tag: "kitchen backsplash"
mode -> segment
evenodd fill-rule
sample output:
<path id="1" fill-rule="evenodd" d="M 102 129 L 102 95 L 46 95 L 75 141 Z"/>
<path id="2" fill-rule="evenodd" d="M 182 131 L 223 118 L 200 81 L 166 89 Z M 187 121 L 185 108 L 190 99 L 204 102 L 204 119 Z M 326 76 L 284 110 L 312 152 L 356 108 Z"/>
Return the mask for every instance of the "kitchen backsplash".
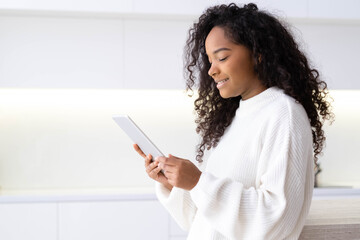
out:
<path id="1" fill-rule="evenodd" d="M 153 188 L 153 182 L 146 175 L 142 158 L 133 151 L 132 143 L 110 117 L 114 114 L 128 114 L 143 130 L 164 153 L 194 160 L 195 148 L 199 138 L 195 131 L 193 100 L 183 90 L 101 90 L 79 89 L 0 89 L 0 185 L 3 191 L 19 191 L 69 189 L 148 189 Z M 335 122 L 330 126 L 326 124 L 325 131 L 327 139 L 324 155 L 319 158 L 322 170 L 319 176 L 319 186 L 343 186 L 360 187 L 360 151 L 360 91 L 340 90 L 332 90 L 331 94 L 334 100 L 333 109 L 336 116 Z"/>

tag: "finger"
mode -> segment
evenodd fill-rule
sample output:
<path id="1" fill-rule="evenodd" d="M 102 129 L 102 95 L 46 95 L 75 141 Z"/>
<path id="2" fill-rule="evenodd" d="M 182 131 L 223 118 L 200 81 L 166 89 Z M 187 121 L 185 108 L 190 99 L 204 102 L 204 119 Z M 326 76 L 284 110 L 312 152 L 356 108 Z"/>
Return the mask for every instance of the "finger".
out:
<path id="1" fill-rule="evenodd" d="M 162 168 L 160 168 L 156 166 L 155 166 L 152 170 L 148 172 L 149 176 L 154 179 L 158 179 L 160 176 L 158 175 L 162 173 L 160 173 L 161 169 Z"/>
<path id="2" fill-rule="evenodd" d="M 162 157 L 158 157 L 154 160 L 160 161 L 158 162 L 168 165 L 176 165 L 177 161 L 176 160 L 172 158 Z"/>
<path id="3" fill-rule="evenodd" d="M 172 186 L 174 183 L 175 175 L 173 173 L 165 172 L 164 176 L 165 176 L 168 181 L 168 184 L 169 182 Z"/>
<path id="4" fill-rule="evenodd" d="M 133 144 L 133 149 L 134 147 L 135 151 L 139 153 L 142 157 L 146 158 L 146 155 L 144 153 L 137 144 Z"/>
<path id="5" fill-rule="evenodd" d="M 176 166 L 164 164 L 160 162 L 158 165 L 159 167 L 160 168 L 165 171 L 171 173 L 172 173 L 176 170 Z"/>
<path id="6" fill-rule="evenodd" d="M 146 167 L 146 172 L 148 173 L 152 172 L 155 168 L 158 168 L 158 163 L 156 162 L 151 162 L 153 163 L 149 163 Z"/>
<path id="7" fill-rule="evenodd" d="M 145 157 L 145 166 L 148 166 L 152 161 L 152 156 L 150 153 L 149 155 Z"/>
<path id="8" fill-rule="evenodd" d="M 153 172 L 153 174 L 157 176 L 159 174 L 165 175 L 161 172 L 162 169 L 158 167 L 157 167 L 155 168 L 154 168 L 152 172 Z"/>

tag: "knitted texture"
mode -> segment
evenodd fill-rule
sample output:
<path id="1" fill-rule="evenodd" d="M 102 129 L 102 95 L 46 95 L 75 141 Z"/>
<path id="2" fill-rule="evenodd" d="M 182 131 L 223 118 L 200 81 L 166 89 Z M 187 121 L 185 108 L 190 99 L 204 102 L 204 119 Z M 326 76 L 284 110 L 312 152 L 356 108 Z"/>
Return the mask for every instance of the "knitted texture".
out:
<path id="1" fill-rule="evenodd" d="M 202 174 L 197 185 L 190 191 L 174 187 L 171 192 L 161 184 L 156 182 L 156 192 L 159 200 L 182 228 L 189 231 L 188 240 L 263 239 L 298 239 L 305 222 L 311 203 L 314 180 L 314 168 L 311 127 L 306 113 L 303 107 L 292 98 L 276 87 L 272 87 L 253 97 L 244 101 L 240 99 L 240 104 L 232 123 L 225 131 L 217 147 L 213 149 L 203 168 Z"/>

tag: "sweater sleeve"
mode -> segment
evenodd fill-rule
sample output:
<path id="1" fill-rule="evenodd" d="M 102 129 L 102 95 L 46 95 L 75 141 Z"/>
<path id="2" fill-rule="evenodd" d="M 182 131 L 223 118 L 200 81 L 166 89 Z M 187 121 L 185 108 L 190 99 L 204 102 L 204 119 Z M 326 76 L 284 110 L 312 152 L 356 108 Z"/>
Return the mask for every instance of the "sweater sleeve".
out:
<path id="1" fill-rule="evenodd" d="M 195 215 L 197 211 L 197 209 L 194 203 L 191 198 L 189 191 L 184 190 L 180 188 L 174 187 L 171 191 L 166 188 L 163 184 L 156 182 L 156 194 L 159 200 L 173 218 L 182 229 L 188 232 L 192 223 Z"/>
<path id="2" fill-rule="evenodd" d="M 198 209 L 198 214 L 201 214 L 214 229 L 226 237 L 232 239 L 284 239 L 292 233 L 302 213 L 304 202 L 309 200 L 305 196 L 312 189 L 310 184 L 305 184 L 307 176 L 312 176 L 307 172 L 312 171 L 312 139 L 310 126 L 306 117 L 290 116 L 285 118 L 280 116 L 270 129 L 266 131 L 260 157 L 256 183 L 256 187 L 245 188 L 242 183 L 229 178 L 219 178 L 208 172 L 203 172 L 197 185 L 190 191 L 191 197 Z"/>

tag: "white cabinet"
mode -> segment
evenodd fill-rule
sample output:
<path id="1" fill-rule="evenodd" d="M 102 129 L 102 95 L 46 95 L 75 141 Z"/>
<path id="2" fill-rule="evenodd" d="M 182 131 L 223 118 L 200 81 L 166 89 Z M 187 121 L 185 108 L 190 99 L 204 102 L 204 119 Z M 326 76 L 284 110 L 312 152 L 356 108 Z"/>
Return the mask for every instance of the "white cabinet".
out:
<path id="1" fill-rule="evenodd" d="M 360 1 L 356 0 L 308 0 L 308 18 L 340 19 L 355 20 L 360 20 Z"/>
<path id="2" fill-rule="evenodd" d="M 21 10 L 60 11 L 81 12 L 85 11 L 94 12 L 121 12 L 126 13 L 132 11 L 132 0 L 94 0 L 90 1 L 86 0 L 57 0 L 53 1 L 43 0 L 0 0 L 0 9 L 15 10 Z"/>
<path id="3" fill-rule="evenodd" d="M 111 15 L 122 14 L 126 15 L 133 14 L 137 15 L 146 14 L 176 15 L 183 16 L 199 16 L 208 7 L 219 4 L 228 4 L 235 1 L 227 0 L 184 0 L 180 1 L 172 0 L 95 0 L 91 1 L 83 0 L 64 0 L 60 1 L 34 0 L 0 0 L 0 10 L 6 13 L 13 13 L 13 11 L 27 12 L 32 10 L 36 14 L 43 12 L 48 12 L 51 14 L 89 15 L 99 15 L 107 14 Z M 252 1 L 257 4 L 260 9 L 266 9 L 279 15 L 294 18 L 309 18 L 342 19 L 360 19 L 360 2 L 356 0 L 263 0 Z"/>
<path id="4" fill-rule="evenodd" d="M 105 88 L 158 89 L 184 89 L 182 54 L 188 30 L 191 24 L 191 20 L 174 20 L 168 21 L 152 19 L 135 19 L 103 18 L 73 18 L 54 16 L 4 16 L 0 15 L 0 72 L 0 88 L 90 88 L 101 89 Z"/>
<path id="5" fill-rule="evenodd" d="M 64 199 L 57 200 L 54 198 L 50 198 L 42 200 L 38 198 L 32 201 L 30 197 L 25 197 L 11 200 L 6 198 L 0 200 L 0 240 L 84 240 L 117 240 L 121 239 L 132 240 L 186 240 L 187 233 L 181 230 L 166 211 L 164 207 L 155 199 L 150 199 L 134 198 L 130 197 L 126 201 L 126 195 L 124 199 L 112 200 L 95 200 L 90 198 L 87 200 L 82 199 L 78 201 L 74 197 L 71 201 Z"/>
<path id="6" fill-rule="evenodd" d="M 2 55 L 0 59 L 0 87 L 13 88 L 123 88 L 123 20 L 114 19 L 73 18 L 55 17 L 4 16 L 0 15 L 0 51 Z"/>
<path id="7" fill-rule="evenodd" d="M 301 44 L 304 49 L 311 62 L 315 64 L 315 68 L 319 70 L 321 79 L 327 81 L 329 89 L 360 89 L 360 83 L 357 71 L 356 70 L 359 64 L 358 57 L 360 53 L 360 24 L 346 24 L 336 23 L 330 24 L 323 23 L 319 22 L 297 22 L 296 24 L 297 30 L 301 32 L 301 36 L 302 40 Z"/>
<path id="8" fill-rule="evenodd" d="M 87 12 L 91 14 L 97 13 L 144 14 L 181 15 L 198 16 L 208 7 L 219 4 L 228 4 L 235 1 L 229 0 L 184 0 L 180 1 L 174 0 L 154 0 L 150 1 L 146 0 L 95 0 L 91 1 L 81 0 L 66 0 L 58 1 L 36 0 L 2 0 L 0 3 L 0 9 L 13 10 L 27 10 L 42 11 L 63 12 L 71 12 L 75 13 Z M 261 8 L 265 7 L 269 9 L 277 9 L 285 13 L 289 17 L 306 17 L 307 13 L 307 5 L 309 0 L 259 0 L 254 2 Z"/>
<path id="9" fill-rule="evenodd" d="M 307 0 L 257 0 L 253 1 L 250 1 L 256 3 L 259 9 L 261 10 L 265 10 L 275 14 L 275 15 L 286 18 L 306 18 L 308 9 L 307 8 Z"/>
<path id="10" fill-rule="evenodd" d="M 0 239 L 5 240 L 57 240 L 57 204 L 53 203 L 15 203 L 13 204 L 0 204 Z"/>
<path id="11" fill-rule="evenodd" d="M 182 230 L 177 223 L 173 220 L 171 216 L 169 216 L 170 232 L 170 240 L 185 240 L 187 236 L 188 233 L 187 232 Z"/>
<path id="12" fill-rule="evenodd" d="M 81 239 L 92 240 L 117 240 L 121 239 L 132 240 L 167 240 L 169 237 L 169 230 L 168 215 L 162 205 L 157 201 L 123 201 L 119 202 L 91 202 L 69 203 L 59 203 L 59 240 L 77 240 Z"/>
<path id="13" fill-rule="evenodd" d="M 131 20 L 129 19 L 124 21 L 124 52 L 125 88 L 142 89 L 146 88 L 151 89 L 167 89 L 172 88 L 181 89 L 185 89 L 185 82 L 183 79 L 183 67 L 182 58 L 183 48 L 186 42 L 187 32 L 191 25 L 191 21 L 179 20 L 163 21 L 165 20 Z"/>
<path id="14" fill-rule="evenodd" d="M 222 3 L 227 4 L 234 1 L 226 0 L 201 0 L 197 1 L 189 0 L 178 1 L 172 0 L 95 0 L 91 1 L 79 0 L 48 1 L 43 0 L 1 0 L 0 5 L 0 88 L 97 88 L 154 89 L 184 89 L 185 85 L 183 78 L 183 49 L 190 26 L 207 7 Z M 287 20 L 298 21 L 294 28 L 304 28 L 304 36 L 308 38 L 303 45 L 309 46 L 310 59 L 332 89 L 359 89 L 360 84 L 356 80 L 357 57 L 359 54 L 360 0 L 256 0 L 259 10 L 266 10 Z"/>
<path id="15" fill-rule="evenodd" d="M 183 15 L 181 14 L 188 15 L 188 14 L 195 15 L 200 15 L 204 11 L 206 7 L 217 4 L 231 2 L 228 0 L 219 1 L 217 0 L 195 0 L 197 1 L 189 0 L 184 0 L 180 1 L 174 0 L 154 0 L 150 1 L 146 0 L 133 0 L 133 6 L 134 12 L 142 13 L 157 14 L 176 14 Z"/>
<path id="16" fill-rule="evenodd" d="M 187 234 L 187 232 L 186 232 L 180 228 L 178 224 L 173 220 L 171 216 L 169 216 L 170 231 L 170 235 L 173 237 L 185 237 Z"/>

